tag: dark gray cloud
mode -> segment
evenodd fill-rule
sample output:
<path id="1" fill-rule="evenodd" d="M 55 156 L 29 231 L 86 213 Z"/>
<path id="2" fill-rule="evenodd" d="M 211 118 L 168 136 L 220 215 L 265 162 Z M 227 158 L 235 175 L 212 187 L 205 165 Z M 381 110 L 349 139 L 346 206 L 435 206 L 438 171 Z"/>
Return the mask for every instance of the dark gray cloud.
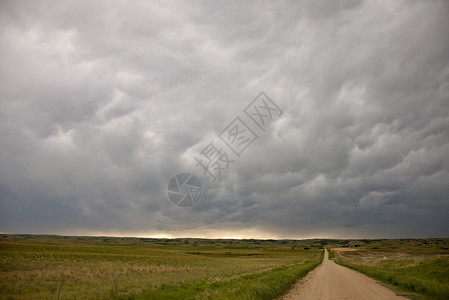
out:
<path id="1" fill-rule="evenodd" d="M 229 3 L 172 1 L 161 3 L 109 1 L 85 2 L 27 1 L 2 1 L 0 12 L 0 232 L 191 236 L 284 237 L 296 238 L 320 236 L 350 237 L 449 236 L 449 37 L 449 4 L 444 1 L 342 1 L 264 1 L 249 3 L 233 2 Z M 265 91 L 285 112 L 243 154 L 218 183 L 208 182 L 192 158 L 212 140 L 219 142 L 218 135 L 260 91 Z M 202 181 L 204 188 L 200 203 L 190 208 L 176 208 L 166 197 L 167 182 L 177 172 L 194 172 Z"/>

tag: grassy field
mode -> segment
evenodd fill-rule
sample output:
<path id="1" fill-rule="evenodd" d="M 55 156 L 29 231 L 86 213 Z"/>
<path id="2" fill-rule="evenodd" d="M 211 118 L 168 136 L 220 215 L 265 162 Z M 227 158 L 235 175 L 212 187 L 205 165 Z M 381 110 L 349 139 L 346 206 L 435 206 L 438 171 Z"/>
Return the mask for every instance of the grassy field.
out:
<path id="1" fill-rule="evenodd" d="M 60 282 L 61 288 L 60 299 L 273 299 L 285 293 L 295 281 L 317 266 L 322 259 L 323 245 L 331 250 L 329 255 L 339 263 L 363 272 L 369 276 L 425 299 L 449 299 L 449 239 L 358 240 L 219 240 L 197 239 L 163 239 L 53 236 L 37 235 L 0 235 L 0 299 L 56 299 Z"/>
<path id="2" fill-rule="evenodd" d="M 217 240 L 195 239 L 163 239 L 45 236 L 27 235 L 0 235 L 0 299 L 55 299 L 58 292 L 58 286 L 61 282 L 60 299 L 209 299 L 271 299 L 283 294 L 299 278 L 317 266 L 321 262 L 323 240 L 294 241 L 290 240 L 277 241 L 273 240 Z"/>
<path id="3" fill-rule="evenodd" d="M 352 241 L 348 244 L 335 245 L 331 250 L 331 255 L 337 263 L 351 268 L 361 272 L 368 276 L 406 292 L 405 294 L 414 299 L 449 299 L 449 239 L 405 239 L 403 240 L 372 240 L 367 243 L 359 241 Z"/>

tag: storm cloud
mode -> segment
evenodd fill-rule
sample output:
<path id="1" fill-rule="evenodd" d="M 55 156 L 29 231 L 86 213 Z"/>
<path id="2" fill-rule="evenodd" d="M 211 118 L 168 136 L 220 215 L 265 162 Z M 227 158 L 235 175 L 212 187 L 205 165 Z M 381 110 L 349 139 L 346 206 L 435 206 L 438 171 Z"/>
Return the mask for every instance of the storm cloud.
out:
<path id="1" fill-rule="evenodd" d="M 160 236 L 305 238 L 312 237 L 449 237 L 449 17 L 449 3 L 445 1 L 311 1 L 252 1 L 246 2 L 166 1 L 1 1 L 0 10 L 0 231 L 10 233 L 37 233 Z M 219 141 L 219 134 L 262 90 L 282 109 L 284 114 L 274 120 L 266 132 L 256 131 L 259 136 L 231 166 L 221 179 L 213 184 L 195 164 L 194 157 L 211 141 Z M 170 177 L 181 172 L 194 173 L 204 185 L 200 202 L 189 208 L 176 207 L 168 200 L 166 190 Z"/>

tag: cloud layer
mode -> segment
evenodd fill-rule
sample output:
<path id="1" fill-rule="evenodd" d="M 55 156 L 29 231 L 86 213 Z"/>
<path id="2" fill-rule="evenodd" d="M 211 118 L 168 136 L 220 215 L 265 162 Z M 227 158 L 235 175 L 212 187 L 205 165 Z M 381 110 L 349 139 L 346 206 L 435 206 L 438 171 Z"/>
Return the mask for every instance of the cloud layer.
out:
<path id="1" fill-rule="evenodd" d="M 0 231 L 33 233 L 248 237 L 362 237 L 449 236 L 449 37 L 449 4 L 444 1 L 272 1 L 226 3 L 169 1 L 164 3 L 109 1 L 84 2 L 76 1 L 2 1 L 0 12 Z M 235 162 L 223 178 L 216 183 L 209 182 L 195 165 L 194 156 L 219 134 L 262 90 L 285 111 L 256 141 Z M 192 208 L 180 208 L 171 204 L 166 195 L 167 182 L 178 172 L 193 172 L 205 186 L 201 200 Z"/>

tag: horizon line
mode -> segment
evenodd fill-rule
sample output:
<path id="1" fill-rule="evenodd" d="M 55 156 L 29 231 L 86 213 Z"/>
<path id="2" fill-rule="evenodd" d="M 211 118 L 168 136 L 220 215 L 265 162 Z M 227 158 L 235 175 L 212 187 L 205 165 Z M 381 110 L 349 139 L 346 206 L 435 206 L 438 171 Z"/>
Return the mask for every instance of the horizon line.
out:
<path id="1" fill-rule="evenodd" d="M 269 237 L 265 238 L 237 237 L 230 237 L 226 236 L 222 237 L 216 237 L 192 236 L 173 236 L 151 235 L 146 236 L 136 235 L 116 235 L 94 234 L 86 234 L 82 235 L 76 234 L 67 234 L 45 233 L 14 233 L 0 232 L 1 235 L 22 235 L 45 236 L 77 237 L 91 237 L 126 238 L 135 238 L 158 239 L 166 239 L 170 240 L 179 239 L 193 239 L 216 240 L 380 240 L 391 240 L 414 239 L 448 239 L 448 237 L 402 237 L 398 238 L 384 237 L 369 237 L 371 238 L 359 237 L 344 238 L 338 237 L 339 238 L 331 237 L 318 237 L 296 238 L 277 238 Z"/>

